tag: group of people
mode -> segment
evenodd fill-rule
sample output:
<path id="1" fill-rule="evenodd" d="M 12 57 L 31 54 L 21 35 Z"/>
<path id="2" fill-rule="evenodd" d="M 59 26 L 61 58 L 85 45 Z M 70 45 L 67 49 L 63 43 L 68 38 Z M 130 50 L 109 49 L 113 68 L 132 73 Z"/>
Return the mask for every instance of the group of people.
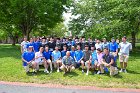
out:
<path id="1" fill-rule="evenodd" d="M 28 68 L 32 67 L 33 69 L 33 74 L 35 74 L 38 70 L 39 72 L 40 65 L 43 65 L 45 69 L 44 70 L 45 73 L 51 73 L 56 69 L 58 73 L 60 70 L 64 71 L 64 75 L 66 72 L 70 72 L 73 70 L 77 68 L 82 68 L 82 73 L 86 73 L 87 76 L 89 74 L 89 70 L 92 69 L 93 73 L 96 74 L 102 74 L 109 71 L 111 76 L 118 74 L 117 59 L 119 54 L 120 68 L 120 72 L 127 72 L 126 69 L 129 56 L 129 51 L 133 49 L 131 43 L 127 42 L 127 39 L 125 35 L 123 38 L 122 36 L 122 42 L 117 42 L 113 37 L 110 42 L 107 42 L 106 38 L 103 38 L 101 42 L 99 39 L 92 40 L 91 38 L 90 38 L 86 41 L 85 37 L 78 38 L 78 37 L 71 39 L 73 38 L 54 38 L 52 37 L 48 38 L 44 37 L 30 38 L 30 40 L 28 43 L 26 36 L 21 44 L 21 49 L 23 66 L 24 66 L 26 73 L 28 73 L 30 69 Z"/>

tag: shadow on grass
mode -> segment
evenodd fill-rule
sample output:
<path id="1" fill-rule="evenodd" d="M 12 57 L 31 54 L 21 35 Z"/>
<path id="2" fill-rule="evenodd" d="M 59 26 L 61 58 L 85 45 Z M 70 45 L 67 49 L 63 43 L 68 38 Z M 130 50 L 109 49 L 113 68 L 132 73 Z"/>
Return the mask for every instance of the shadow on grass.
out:
<path id="1" fill-rule="evenodd" d="M 66 77 L 74 77 L 79 75 L 75 72 L 73 71 L 72 72 L 68 72 L 62 76 Z"/>
<path id="2" fill-rule="evenodd" d="M 127 72 L 127 73 L 136 74 L 140 74 L 140 72 L 133 71 L 128 69 Z"/>
<path id="3" fill-rule="evenodd" d="M 19 46 L 5 45 L 0 45 L 0 58 L 12 57 L 17 59 L 21 59 L 20 47 Z"/>

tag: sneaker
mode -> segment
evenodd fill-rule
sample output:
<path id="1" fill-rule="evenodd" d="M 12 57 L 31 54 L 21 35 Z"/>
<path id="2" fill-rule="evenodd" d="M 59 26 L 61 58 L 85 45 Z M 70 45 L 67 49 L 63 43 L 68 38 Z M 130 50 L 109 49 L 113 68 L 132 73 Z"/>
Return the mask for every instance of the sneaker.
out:
<path id="1" fill-rule="evenodd" d="M 124 73 L 127 73 L 126 69 L 124 69 Z"/>
<path id="2" fill-rule="evenodd" d="M 44 70 L 45 73 L 49 73 L 49 71 L 48 70 Z"/>
<path id="3" fill-rule="evenodd" d="M 60 72 L 58 68 L 57 71 L 58 72 Z"/>
<path id="4" fill-rule="evenodd" d="M 88 72 L 85 74 L 88 75 Z"/>
<path id="5" fill-rule="evenodd" d="M 98 71 L 97 74 L 100 74 L 102 72 Z"/>
<path id="6" fill-rule="evenodd" d="M 51 69 L 50 73 L 54 72 L 52 71 Z"/>
<path id="7" fill-rule="evenodd" d="M 82 73 L 84 73 L 84 70 L 82 70 Z"/>
<path id="8" fill-rule="evenodd" d="M 35 74 L 36 76 L 36 72 L 32 72 L 33 77 Z"/>
<path id="9" fill-rule="evenodd" d="M 123 72 L 123 69 L 122 69 L 118 72 Z"/>

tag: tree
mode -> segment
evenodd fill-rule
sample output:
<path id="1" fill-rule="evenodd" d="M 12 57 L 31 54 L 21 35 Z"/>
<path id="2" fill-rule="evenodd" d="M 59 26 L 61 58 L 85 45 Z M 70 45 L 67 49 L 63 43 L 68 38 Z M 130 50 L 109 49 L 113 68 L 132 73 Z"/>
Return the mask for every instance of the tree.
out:
<path id="1" fill-rule="evenodd" d="M 115 37 L 119 38 L 124 35 L 131 35 L 132 37 L 132 44 L 134 48 L 135 46 L 136 35 L 139 31 L 140 23 L 140 1 L 138 0 L 100 0 L 77 0 L 80 2 L 75 2 L 73 5 L 74 9 L 73 10 L 73 14 L 76 15 L 80 15 L 77 19 L 73 19 L 71 22 L 72 26 L 73 24 L 74 26 L 73 28 L 75 32 L 75 28 L 83 27 L 80 29 L 85 29 L 85 33 L 89 33 L 97 37 L 109 37 L 107 38 Z M 85 24 L 85 23 L 89 23 L 90 24 Z M 74 21 L 77 20 L 79 21 Z M 77 24 L 79 25 L 74 25 Z"/>
<path id="2" fill-rule="evenodd" d="M 38 29 L 44 29 L 45 27 L 45 31 L 49 31 L 48 29 L 55 27 L 56 24 L 62 21 L 63 21 L 62 16 L 63 11 L 65 11 L 65 7 L 69 6 L 70 2 L 70 0 L 1 0 L 0 3 L 0 24 L 5 25 L 3 24 L 14 25 L 15 29 L 16 29 L 22 32 L 23 36 L 27 36 L 29 39 L 29 35 L 32 31 L 36 30 L 41 31 Z"/>

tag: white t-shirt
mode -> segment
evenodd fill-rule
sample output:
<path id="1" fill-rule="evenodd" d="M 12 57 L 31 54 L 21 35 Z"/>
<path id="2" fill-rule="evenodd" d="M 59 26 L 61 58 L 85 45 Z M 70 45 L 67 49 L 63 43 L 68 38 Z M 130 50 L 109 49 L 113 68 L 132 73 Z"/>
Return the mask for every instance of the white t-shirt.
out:
<path id="1" fill-rule="evenodd" d="M 119 44 L 120 48 L 120 54 L 122 54 L 129 55 L 129 51 L 132 50 L 132 44 L 128 42 L 124 43 L 125 42 L 122 42 Z"/>
<path id="2" fill-rule="evenodd" d="M 96 43 L 95 46 L 96 49 L 100 48 L 102 51 L 102 45 L 103 44 L 99 43 L 100 44 Z"/>
<path id="3" fill-rule="evenodd" d="M 26 47 L 28 43 L 28 41 L 23 41 L 21 44 L 21 46 L 23 50 L 21 51 L 26 52 L 27 51 L 27 47 Z"/>
<path id="4" fill-rule="evenodd" d="M 37 52 L 35 53 L 35 62 L 37 62 L 38 63 L 42 61 L 43 55 L 41 52 Z M 41 58 L 40 56 L 42 56 Z M 38 59 L 37 57 L 39 57 Z M 36 59 L 37 58 L 37 59 Z"/>

